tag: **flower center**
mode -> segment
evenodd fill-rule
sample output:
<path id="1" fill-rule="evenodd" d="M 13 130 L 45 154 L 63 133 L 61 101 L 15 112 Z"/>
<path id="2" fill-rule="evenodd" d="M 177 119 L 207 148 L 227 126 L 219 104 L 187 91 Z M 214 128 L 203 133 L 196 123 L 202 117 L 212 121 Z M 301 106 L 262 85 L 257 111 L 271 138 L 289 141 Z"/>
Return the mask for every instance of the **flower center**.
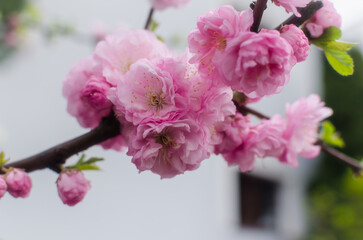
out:
<path id="1" fill-rule="evenodd" d="M 164 98 L 160 95 L 162 94 L 154 94 L 156 93 L 152 94 L 148 97 L 149 101 L 148 103 L 149 105 L 150 106 L 154 108 L 158 111 L 162 109 L 165 104 L 166 103 Z"/>
<path id="2" fill-rule="evenodd" d="M 163 132 L 159 134 L 156 137 L 156 142 L 162 145 L 164 149 L 165 148 L 171 148 L 169 147 L 173 146 L 174 139 L 170 138 L 167 133 Z"/>

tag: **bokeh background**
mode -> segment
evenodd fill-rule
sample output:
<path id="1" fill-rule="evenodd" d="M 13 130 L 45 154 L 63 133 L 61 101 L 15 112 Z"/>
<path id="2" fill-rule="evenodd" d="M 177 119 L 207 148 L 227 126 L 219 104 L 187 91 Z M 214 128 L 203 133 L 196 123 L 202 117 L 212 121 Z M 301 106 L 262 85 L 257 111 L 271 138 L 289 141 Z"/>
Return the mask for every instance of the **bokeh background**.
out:
<path id="1" fill-rule="evenodd" d="M 258 160 L 256 170 L 249 174 L 241 175 L 236 168 L 229 168 L 221 157 L 214 156 L 204 161 L 199 169 L 171 179 L 160 180 L 158 176 L 148 172 L 139 173 L 126 154 L 103 150 L 96 146 L 86 151 L 88 156 L 103 157 L 107 160 L 100 164 L 102 172 L 86 172 L 86 177 L 91 181 L 92 187 L 83 202 L 74 207 L 63 205 L 57 194 L 55 173 L 45 170 L 32 173 L 33 187 L 31 194 L 27 199 L 13 199 L 9 194 L 0 200 L 0 240 L 123 239 L 131 240 L 135 239 L 216 240 L 222 239 L 287 240 L 309 239 L 314 240 L 359 240 L 363 238 L 363 181 L 353 177 L 347 168 L 333 159 L 325 158 L 310 160 L 301 159 L 299 168 L 295 169 L 279 164 L 273 159 Z M 0 148 L 13 160 L 21 159 L 86 132 L 66 111 L 66 102 L 61 93 L 63 79 L 75 62 L 90 55 L 95 47 L 95 30 L 112 31 L 118 27 L 143 28 L 150 7 L 147 0 L 126 1 L 122 0 L 68 0 L 58 1 L 36 0 L 0 0 L 1 17 L 2 21 L 13 12 L 21 12 L 13 38 L 0 45 Z M 362 157 L 363 111 L 361 103 L 363 99 L 362 58 L 359 44 L 352 53 L 356 64 L 356 73 L 350 78 L 339 77 L 327 64 L 319 50 L 313 47 L 307 61 L 296 66 L 292 72 L 290 82 L 279 95 L 268 98 L 253 106 L 269 115 L 284 112 L 285 103 L 313 93 L 321 93 L 328 104 L 336 110 L 331 120 L 340 131 L 347 144 L 344 151 L 358 158 Z M 157 34 L 163 37 L 169 46 L 180 52 L 185 49 L 188 32 L 195 27 L 196 17 L 223 4 L 232 4 L 239 9 L 246 9 L 251 2 L 244 0 L 191 0 L 190 4 L 181 9 L 169 9 L 155 14 L 155 19 L 159 24 Z M 343 41 L 361 42 L 363 17 L 360 10 L 363 4 L 358 0 L 334 1 L 334 5 L 343 17 Z M 284 10 L 269 3 L 262 25 L 272 29 L 289 16 Z"/>

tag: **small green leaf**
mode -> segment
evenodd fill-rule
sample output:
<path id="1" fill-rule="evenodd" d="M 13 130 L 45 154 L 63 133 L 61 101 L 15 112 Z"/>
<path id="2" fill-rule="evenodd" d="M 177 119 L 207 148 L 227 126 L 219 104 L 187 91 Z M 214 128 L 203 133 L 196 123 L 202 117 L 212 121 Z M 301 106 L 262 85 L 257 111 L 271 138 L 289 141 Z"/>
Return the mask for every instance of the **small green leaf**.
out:
<path id="1" fill-rule="evenodd" d="M 66 169 L 77 169 L 82 171 L 83 170 L 100 170 L 100 168 L 95 164 L 94 163 L 105 160 L 103 158 L 99 158 L 93 157 L 87 160 L 85 160 L 86 155 L 84 154 L 82 154 L 80 158 L 77 162 L 76 164 L 69 166 L 66 167 Z"/>
<path id="2" fill-rule="evenodd" d="M 354 72 L 354 63 L 352 58 L 346 52 L 342 51 L 325 51 L 325 55 L 329 63 L 340 75 L 344 76 L 348 76 L 353 74 Z"/>
<path id="3" fill-rule="evenodd" d="M 5 154 L 6 153 L 2 152 L 0 154 L 0 166 L 2 166 L 6 164 L 9 160 L 10 159 L 5 159 Z"/>
<path id="4" fill-rule="evenodd" d="M 159 26 L 159 23 L 154 20 L 152 20 L 151 25 L 151 29 L 150 27 L 151 31 L 151 32 L 155 32 Z"/>
<path id="5" fill-rule="evenodd" d="M 341 36 L 341 31 L 338 27 L 333 26 L 326 28 L 321 36 L 313 40 L 320 41 L 334 41 L 340 38 Z"/>
<path id="6" fill-rule="evenodd" d="M 157 35 L 157 39 L 162 42 L 166 42 L 165 41 L 161 36 Z"/>
<path id="7" fill-rule="evenodd" d="M 84 164 L 80 165 L 77 165 L 71 168 L 76 169 L 77 169 L 81 171 L 88 170 L 99 170 L 101 169 L 97 166 L 92 164 Z"/>
<path id="8" fill-rule="evenodd" d="M 312 43 L 323 50 L 328 61 L 331 66 L 340 74 L 344 76 L 352 75 L 354 72 L 354 63 L 352 58 L 347 53 L 351 48 L 355 46 L 355 44 L 351 43 L 342 42 L 336 41 L 323 41 L 319 39 L 314 39 L 316 40 L 311 40 L 311 44 Z"/>
<path id="9" fill-rule="evenodd" d="M 319 136 L 322 141 L 330 145 L 341 148 L 345 146 L 345 142 L 344 141 L 336 131 L 335 127 L 332 123 L 328 121 L 324 121 L 322 124 L 321 133 L 320 131 L 320 136 Z"/>
<path id="10" fill-rule="evenodd" d="M 87 164 L 91 164 L 97 162 L 105 160 L 103 158 L 99 158 L 93 157 L 83 163 Z"/>

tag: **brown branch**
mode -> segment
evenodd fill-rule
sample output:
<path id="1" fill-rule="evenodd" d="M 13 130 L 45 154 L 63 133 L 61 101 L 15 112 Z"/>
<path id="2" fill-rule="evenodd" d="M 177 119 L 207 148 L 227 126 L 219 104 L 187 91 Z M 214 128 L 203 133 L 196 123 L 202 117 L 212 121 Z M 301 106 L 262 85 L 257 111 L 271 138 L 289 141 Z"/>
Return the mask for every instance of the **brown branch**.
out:
<path id="1" fill-rule="evenodd" d="M 99 126 L 87 133 L 78 137 L 63 143 L 55 146 L 49 149 L 35 155 L 15 162 L 7 164 L 3 167 L 8 168 L 12 167 L 24 169 L 28 172 L 48 168 L 53 170 L 56 172 L 61 172 L 61 167 L 66 161 L 69 157 L 82 151 L 94 145 L 101 143 L 106 140 L 119 135 L 121 130 L 121 126 L 119 122 L 112 113 L 109 117 L 104 118 L 101 122 Z"/>
<path id="2" fill-rule="evenodd" d="M 329 146 L 328 146 L 321 141 L 320 140 L 316 142 L 316 145 L 320 145 L 322 150 L 326 153 L 330 155 L 339 160 L 350 167 L 353 171 L 355 174 L 359 176 L 363 170 L 363 167 L 361 163 L 355 159 L 354 159 L 339 151 Z M 271 118 L 255 110 L 250 108 L 243 105 L 240 106 L 235 104 L 237 108 L 238 109 L 236 110 L 245 115 L 249 113 L 261 119 L 269 119 Z"/>
<path id="3" fill-rule="evenodd" d="M 262 17 L 267 5 L 267 0 L 257 0 L 257 1 L 253 8 L 253 15 L 254 21 L 250 29 L 250 31 L 254 32 L 258 32 L 259 27 L 261 22 Z"/>
<path id="4" fill-rule="evenodd" d="M 306 7 L 302 8 L 297 8 L 299 13 L 301 14 L 301 17 L 297 17 L 294 15 L 293 15 L 277 27 L 274 29 L 279 30 L 282 26 L 286 25 L 293 24 L 299 27 L 301 25 L 306 21 L 312 17 L 319 9 L 323 7 L 323 3 L 320 1 L 315 1 L 317 2 L 312 2 L 307 5 Z"/>
<path id="5" fill-rule="evenodd" d="M 145 30 L 148 30 L 152 21 L 153 13 L 154 13 L 154 9 L 152 7 L 149 12 L 149 13 L 146 23 L 144 27 Z"/>
<path id="6" fill-rule="evenodd" d="M 328 146 L 320 141 L 317 144 L 321 146 L 322 150 L 326 153 L 340 160 L 344 163 L 351 167 L 353 171 L 356 175 L 360 176 L 363 169 L 363 168 L 362 164 L 358 161 L 350 157 L 343 153 L 338 151 L 335 149 Z"/>

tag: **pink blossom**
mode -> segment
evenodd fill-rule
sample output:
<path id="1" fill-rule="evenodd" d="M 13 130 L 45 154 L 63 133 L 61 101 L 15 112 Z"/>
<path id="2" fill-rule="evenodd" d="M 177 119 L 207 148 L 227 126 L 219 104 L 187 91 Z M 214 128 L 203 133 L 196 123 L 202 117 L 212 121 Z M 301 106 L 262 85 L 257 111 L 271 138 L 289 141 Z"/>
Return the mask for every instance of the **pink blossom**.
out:
<path id="1" fill-rule="evenodd" d="M 169 50 L 165 44 L 157 39 L 157 37 L 151 32 L 144 30 L 121 30 L 107 36 L 105 40 L 98 43 L 95 50 L 94 55 L 95 59 L 102 65 L 102 74 L 112 86 L 116 86 L 118 82 L 122 79 L 125 73 L 129 71 L 133 63 L 140 59 L 144 58 L 151 59 L 170 56 Z"/>
<path id="2" fill-rule="evenodd" d="M 67 76 L 63 83 L 63 94 L 67 101 L 67 109 L 70 114 L 76 118 L 82 127 L 89 128 L 94 128 L 98 126 L 103 118 L 109 115 L 113 106 L 111 102 L 107 97 L 107 93 L 111 86 L 102 75 L 102 70 L 99 64 L 92 58 L 86 58 L 75 64 Z M 124 149 L 124 141 L 121 136 L 119 136 L 108 140 L 101 144 L 106 150 L 111 148 L 117 151 Z"/>
<path id="3" fill-rule="evenodd" d="M 5 194 L 7 190 L 7 186 L 6 182 L 4 178 L 5 177 L 1 175 L 0 178 L 0 198 L 2 198 Z"/>
<path id="4" fill-rule="evenodd" d="M 63 85 L 63 95 L 68 100 L 67 105 L 67 110 L 72 116 L 76 117 L 81 126 L 87 128 L 92 128 L 97 127 L 103 117 L 108 116 L 111 110 L 112 104 L 106 97 L 106 91 L 112 86 L 106 82 L 101 73 L 99 67 L 92 57 L 80 61 L 74 65 L 65 79 Z"/>
<path id="5" fill-rule="evenodd" d="M 235 37 L 241 32 L 249 30 L 253 22 L 253 17 L 252 10 L 248 10 L 240 13 L 231 6 L 229 5 L 219 7 L 216 11 L 210 11 L 203 15 L 198 17 L 197 24 L 197 28 L 194 29 L 189 33 L 188 40 L 190 52 L 195 54 L 193 58 L 191 58 L 190 63 L 199 63 L 199 70 L 210 74 L 214 71 L 214 67 L 211 61 L 217 51 L 223 51 L 231 39 Z"/>
<path id="6" fill-rule="evenodd" d="M 293 50 L 291 46 L 284 38 L 280 37 L 280 33 L 275 30 L 270 30 L 262 29 L 260 33 L 248 32 L 243 32 L 238 36 L 230 41 L 224 52 L 219 54 L 214 60 L 214 64 L 221 77 L 221 79 L 225 84 L 230 86 L 235 90 L 240 91 L 251 98 L 261 97 L 279 93 L 284 85 L 288 82 L 291 68 L 296 63 L 296 59 L 293 54 Z"/>
<path id="7" fill-rule="evenodd" d="M 339 15 L 334 7 L 333 3 L 328 0 L 322 0 L 323 4 L 323 7 L 317 11 L 314 15 L 310 20 L 310 22 L 305 25 L 307 29 L 308 29 L 310 34 L 313 38 L 317 38 L 322 34 L 324 29 L 329 27 L 331 26 L 335 26 L 339 28 L 341 27 L 342 20 L 340 15 Z"/>
<path id="8" fill-rule="evenodd" d="M 249 129 L 247 137 L 244 139 L 243 143 L 233 150 L 227 153 L 223 154 L 224 157 L 229 164 L 230 165 L 239 165 L 240 170 L 244 172 L 253 170 L 256 157 L 262 158 L 269 157 L 280 157 L 283 153 L 286 145 L 286 141 L 283 137 L 283 133 L 287 122 L 278 115 L 274 115 L 270 120 L 264 120 L 257 125 Z"/>
<path id="9" fill-rule="evenodd" d="M 90 188 L 90 184 L 81 171 L 74 169 L 69 169 L 61 172 L 57 181 L 58 194 L 64 204 L 71 206 L 73 206 L 82 201 L 86 194 Z"/>
<path id="10" fill-rule="evenodd" d="M 289 43 L 292 46 L 294 53 L 295 58 L 296 56 L 297 62 L 301 62 L 305 60 L 309 54 L 309 49 L 310 49 L 309 45 L 309 41 L 302 30 L 294 25 L 292 23 L 291 25 L 287 25 L 283 26 L 280 30 L 281 37 L 288 41 Z"/>
<path id="11" fill-rule="evenodd" d="M 163 10 L 170 7 L 174 7 L 177 8 L 187 4 L 191 0 L 149 0 L 151 4 L 153 9 L 158 10 Z"/>
<path id="12" fill-rule="evenodd" d="M 302 98 L 292 104 L 287 104 L 286 106 L 287 126 L 283 136 L 288 142 L 286 149 L 283 155 L 279 158 L 281 162 L 287 163 L 294 167 L 298 165 L 297 155 L 307 158 L 315 158 L 320 152 L 320 146 L 315 145 L 318 136 L 317 133 L 319 122 L 333 114 L 332 109 L 324 107 L 325 103 L 321 101 L 318 95 L 313 94 L 306 98 Z"/>
<path id="13" fill-rule="evenodd" d="M 214 154 L 222 154 L 227 153 L 231 151 L 243 143 L 243 141 L 247 138 L 250 128 L 252 127 L 249 116 L 244 116 L 237 112 L 236 115 L 231 115 L 226 117 L 224 121 L 216 124 L 215 130 L 216 132 L 215 137 L 218 138 L 217 143 L 215 147 Z"/>
<path id="14" fill-rule="evenodd" d="M 197 169 L 202 161 L 209 156 L 209 152 L 205 149 L 206 141 L 206 137 L 202 132 L 200 126 L 190 118 L 185 119 L 164 121 L 159 123 L 153 122 L 141 124 L 134 128 L 130 140 L 128 155 L 133 156 L 132 161 L 140 171 L 150 170 L 164 178 L 170 178 L 188 171 Z"/>
<path id="15" fill-rule="evenodd" d="M 297 7 L 304 7 L 312 0 L 272 0 L 277 6 L 281 6 L 285 8 L 286 12 L 293 12 L 297 17 L 301 17 L 301 14 L 297 11 Z"/>
<path id="16" fill-rule="evenodd" d="M 29 176 L 23 170 L 14 168 L 7 172 L 5 176 L 5 180 L 8 188 L 7 189 L 10 194 L 14 197 L 17 198 L 19 197 L 26 198 L 30 193 L 32 185 L 32 182 Z"/>
<path id="17" fill-rule="evenodd" d="M 116 101 L 113 96 L 109 97 L 114 101 L 116 112 L 121 112 L 127 121 L 131 122 L 136 125 L 143 121 L 148 121 L 158 119 L 167 119 L 172 114 L 188 111 L 189 97 L 188 99 L 189 85 L 185 79 L 186 67 L 184 63 L 171 58 L 167 58 L 152 62 L 146 59 L 140 60 L 131 66 L 130 70 L 126 74 L 123 81 L 120 81 L 114 94 L 116 94 Z"/>

